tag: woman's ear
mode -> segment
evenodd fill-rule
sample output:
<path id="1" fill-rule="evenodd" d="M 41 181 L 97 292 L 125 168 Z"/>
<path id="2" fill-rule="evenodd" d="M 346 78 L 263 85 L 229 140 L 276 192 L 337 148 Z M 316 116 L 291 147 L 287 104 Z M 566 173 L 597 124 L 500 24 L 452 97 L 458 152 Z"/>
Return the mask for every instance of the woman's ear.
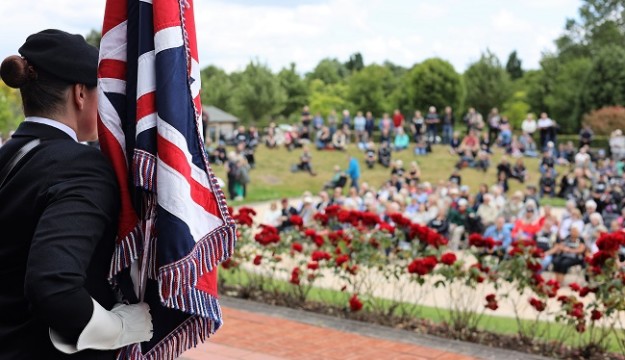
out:
<path id="1" fill-rule="evenodd" d="M 74 103 L 78 110 L 82 110 L 85 106 L 86 90 L 86 86 L 83 84 L 74 84 L 72 88 L 73 96 Z"/>

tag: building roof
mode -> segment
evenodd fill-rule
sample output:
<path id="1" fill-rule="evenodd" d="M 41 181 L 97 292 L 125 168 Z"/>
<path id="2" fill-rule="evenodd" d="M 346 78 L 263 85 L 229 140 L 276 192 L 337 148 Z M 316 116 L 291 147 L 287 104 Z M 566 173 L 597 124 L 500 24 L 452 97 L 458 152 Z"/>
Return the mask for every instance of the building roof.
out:
<path id="1" fill-rule="evenodd" d="M 214 122 L 223 123 L 235 123 L 239 122 L 239 119 L 233 115 L 226 112 L 216 107 L 212 106 L 202 106 L 202 113 L 208 115 L 209 123 L 216 123 Z"/>

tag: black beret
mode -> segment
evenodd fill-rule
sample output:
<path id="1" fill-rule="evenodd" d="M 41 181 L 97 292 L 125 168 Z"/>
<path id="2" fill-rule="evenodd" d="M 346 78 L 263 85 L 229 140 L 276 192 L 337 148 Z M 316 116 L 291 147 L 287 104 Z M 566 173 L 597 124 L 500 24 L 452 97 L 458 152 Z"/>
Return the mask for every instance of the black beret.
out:
<path id="1" fill-rule="evenodd" d="M 73 35 L 59 30 L 49 29 L 29 36 L 26 41 L 18 51 L 31 65 L 63 80 L 73 84 L 77 83 L 89 86 L 97 86 L 97 70 L 99 53 L 97 48 L 88 44 L 81 35 Z"/>

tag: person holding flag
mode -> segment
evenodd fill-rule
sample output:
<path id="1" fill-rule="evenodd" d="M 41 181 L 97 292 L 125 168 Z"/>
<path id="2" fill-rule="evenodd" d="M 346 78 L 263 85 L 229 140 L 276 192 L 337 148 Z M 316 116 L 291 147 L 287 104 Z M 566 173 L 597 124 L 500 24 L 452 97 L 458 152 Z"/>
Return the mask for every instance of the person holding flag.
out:
<path id="1" fill-rule="evenodd" d="M 86 43 L 83 37 L 56 30 L 45 30 L 28 37 L 17 55 L 6 58 L 0 68 L 0 74 L 6 85 L 20 90 L 26 119 L 0 151 L 0 226 L 3 230 L 3 240 L 0 244 L 0 272 L 3 282 L 0 295 L 0 359 L 75 359 L 114 360 L 118 348 L 152 339 L 153 329 L 148 305 L 144 302 L 131 305 L 120 304 L 108 280 L 119 211 L 118 188 L 113 170 L 105 157 L 97 149 L 78 143 L 97 139 L 97 80 L 98 50 Z"/>

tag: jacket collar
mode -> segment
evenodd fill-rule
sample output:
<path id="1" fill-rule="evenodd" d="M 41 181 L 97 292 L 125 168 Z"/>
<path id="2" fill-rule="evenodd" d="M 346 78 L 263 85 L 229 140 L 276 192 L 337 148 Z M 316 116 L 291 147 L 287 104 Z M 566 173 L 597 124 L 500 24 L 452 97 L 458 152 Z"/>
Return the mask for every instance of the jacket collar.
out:
<path id="1" fill-rule="evenodd" d="M 12 136 L 13 138 L 22 137 L 31 137 L 48 140 L 70 140 L 75 141 L 72 137 L 63 131 L 52 126 L 44 124 L 33 122 L 25 121 L 20 124 L 18 128 Z"/>

